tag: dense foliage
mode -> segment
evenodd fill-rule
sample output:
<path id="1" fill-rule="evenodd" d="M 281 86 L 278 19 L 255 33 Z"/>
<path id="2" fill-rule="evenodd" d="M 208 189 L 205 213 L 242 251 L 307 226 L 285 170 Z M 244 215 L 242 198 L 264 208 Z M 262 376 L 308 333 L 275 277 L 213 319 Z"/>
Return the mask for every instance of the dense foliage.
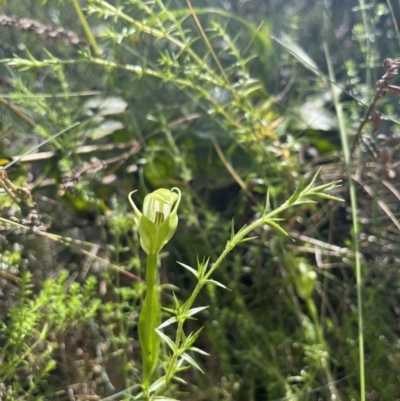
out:
<path id="1" fill-rule="evenodd" d="M 0 171 L 0 400 L 91 400 L 132 399 L 142 391 L 142 363 L 137 322 L 146 295 L 146 263 L 128 194 L 133 190 L 136 205 L 157 188 L 179 188 L 182 195 L 177 232 L 160 254 L 159 273 L 162 322 L 184 311 L 186 320 L 179 335 L 188 355 L 172 376 L 176 324 L 164 326 L 158 373 L 175 377 L 143 397 L 150 399 L 211 400 L 362 400 L 362 364 L 357 351 L 364 342 L 366 400 L 400 400 L 399 266 L 399 169 L 398 100 L 395 80 L 376 86 L 375 82 L 386 73 L 381 64 L 387 56 L 395 57 L 400 46 L 398 2 L 353 0 L 215 0 L 186 2 L 182 0 L 46 0 L 2 1 L 0 20 L 0 164 L 7 168 Z M 196 314 L 193 320 L 185 309 L 200 280 L 195 273 L 218 262 L 218 267 L 193 300 Z M 321 167 L 314 186 L 333 190 L 309 204 L 311 187 L 306 187 Z M 255 228 L 244 241 L 235 242 L 231 252 L 217 259 L 244 226 Z M 364 340 L 358 337 L 361 312 Z M 359 130 L 360 122 L 371 103 L 370 112 Z M 269 215 L 268 223 L 249 226 Z M 342 179 L 340 188 L 328 184 Z M 380 87 L 383 95 L 373 100 Z"/>

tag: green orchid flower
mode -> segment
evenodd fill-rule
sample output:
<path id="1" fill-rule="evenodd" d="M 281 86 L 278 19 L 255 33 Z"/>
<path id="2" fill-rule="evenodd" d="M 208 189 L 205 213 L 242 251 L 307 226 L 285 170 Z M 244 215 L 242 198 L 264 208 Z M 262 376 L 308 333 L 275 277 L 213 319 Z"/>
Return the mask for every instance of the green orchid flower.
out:
<path id="1" fill-rule="evenodd" d="M 161 188 L 155 191 L 145 197 L 143 207 L 143 213 L 140 212 L 130 197 L 135 191 L 129 193 L 129 200 L 134 210 L 135 215 L 138 222 L 138 231 L 140 235 L 141 246 L 148 255 L 157 255 L 165 245 L 172 237 L 176 230 L 178 222 L 177 210 L 181 198 L 181 194 L 179 188 L 173 188 L 169 190 Z"/>
<path id="2" fill-rule="evenodd" d="M 161 306 L 157 286 L 157 282 L 158 270 L 157 266 L 158 260 L 158 255 L 167 242 L 171 239 L 176 230 L 178 222 L 177 210 L 181 198 L 181 194 L 179 188 L 172 188 L 172 190 L 162 189 L 158 189 L 145 197 L 143 207 L 143 213 L 140 212 L 130 197 L 134 191 L 129 194 L 129 199 L 134 211 L 138 225 L 138 231 L 140 236 L 141 246 L 147 254 L 146 281 L 146 296 L 139 317 L 138 327 L 139 337 L 142 353 L 143 385 L 143 389 L 147 392 L 154 372 L 158 365 L 160 346 L 160 338 L 156 332 L 157 327 L 161 324 Z"/>

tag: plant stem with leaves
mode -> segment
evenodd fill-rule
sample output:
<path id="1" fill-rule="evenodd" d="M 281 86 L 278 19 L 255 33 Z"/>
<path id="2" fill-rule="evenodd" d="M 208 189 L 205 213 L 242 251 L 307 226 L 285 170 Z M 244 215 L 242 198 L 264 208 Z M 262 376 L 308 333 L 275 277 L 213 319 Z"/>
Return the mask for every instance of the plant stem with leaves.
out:
<path id="1" fill-rule="evenodd" d="M 149 386 L 151 382 L 151 378 L 158 364 L 160 344 L 160 339 L 155 330 L 160 326 L 161 320 L 161 308 L 157 286 L 157 266 L 158 256 L 164 246 L 172 237 L 175 233 L 178 221 L 177 210 L 180 200 L 180 193 L 178 189 L 174 188 L 175 192 L 164 189 L 159 189 L 148 195 L 144 198 L 143 215 L 138 209 L 129 195 L 129 200 L 134 210 L 136 218 L 138 222 L 138 229 L 142 248 L 147 253 L 147 261 L 146 278 L 147 286 L 144 304 L 139 317 L 139 338 L 142 351 L 143 387 L 144 393 L 147 394 Z"/>
<path id="2" fill-rule="evenodd" d="M 247 237 L 249 233 L 257 228 L 268 225 L 276 229 L 284 235 L 289 236 L 278 224 L 279 220 L 276 216 L 291 207 L 297 205 L 305 203 L 315 203 L 311 198 L 315 197 L 339 201 L 342 199 L 324 193 L 324 191 L 335 188 L 339 182 L 334 182 L 326 184 L 313 188 L 317 175 L 315 175 L 310 184 L 302 190 L 301 187 L 283 204 L 275 210 L 270 211 L 269 197 L 267 197 L 266 207 L 261 217 L 249 225 L 244 227 L 234 234 L 233 227 L 231 237 L 222 253 L 214 264 L 208 269 L 209 264 L 208 260 L 202 263 L 198 262 L 197 271 L 188 265 L 180 264 L 191 272 L 198 280 L 197 284 L 188 300 L 181 306 L 177 306 L 174 312 L 176 316 L 161 325 L 163 327 L 174 322 L 178 322 L 176 338 L 174 344 L 159 332 L 159 334 L 168 344 L 172 350 L 172 356 L 167 365 L 165 377 L 160 379 L 165 384 L 169 383 L 179 369 L 183 360 L 188 362 L 197 367 L 193 359 L 184 352 L 189 349 L 199 352 L 200 350 L 191 347 L 191 344 L 198 335 L 200 331 L 190 335 L 183 340 L 184 336 L 183 327 L 185 320 L 204 309 L 204 307 L 191 309 L 191 308 L 199 293 L 205 284 L 213 284 L 226 289 L 224 285 L 209 278 L 222 263 L 226 257 L 237 245 L 254 239 L 254 237 Z"/>

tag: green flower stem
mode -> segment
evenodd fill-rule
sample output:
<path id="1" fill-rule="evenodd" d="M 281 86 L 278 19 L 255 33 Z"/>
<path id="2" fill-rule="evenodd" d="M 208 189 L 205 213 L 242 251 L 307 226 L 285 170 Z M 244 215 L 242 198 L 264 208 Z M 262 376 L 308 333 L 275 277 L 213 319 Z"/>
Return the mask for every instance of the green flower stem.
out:
<path id="1" fill-rule="evenodd" d="M 157 266 L 158 254 L 154 255 L 148 255 L 147 259 L 146 280 L 147 287 L 146 291 L 146 295 L 143 307 L 139 317 L 139 337 L 142 350 L 143 376 L 144 387 L 149 386 L 152 374 L 157 366 L 160 346 L 160 339 L 155 330 L 161 323 L 161 309 L 157 287 Z"/>

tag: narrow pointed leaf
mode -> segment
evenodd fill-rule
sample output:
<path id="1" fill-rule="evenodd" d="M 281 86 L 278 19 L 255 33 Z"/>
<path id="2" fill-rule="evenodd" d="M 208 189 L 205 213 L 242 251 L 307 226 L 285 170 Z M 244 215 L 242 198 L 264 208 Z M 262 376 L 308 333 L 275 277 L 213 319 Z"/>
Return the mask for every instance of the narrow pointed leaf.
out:
<path id="1" fill-rule="evenodd" d="M 144 395 L 143 391 L 142 393 L 141 391 L 139 394 L 135 396 L 134 400 L 136 400 L 140 401 L 145 400 Z"/>
<path id="2" fill-rule="evenodd" d="M 189 335 L 185 340 L 182 347 L 183 349 L 187 349 L 192 346 L 192 345 L 197 339 L 203 329 L 203 327 L 202 327 L 194 333 L 193 332 L 189 334 Z"/>
<path id="3" fill-rule="evenodd" d="M 182 356 L 183 361 L 184 360 L 192 366 L 194 367 L 203 373 L 204 373 L 203 371 L 194 359 L 187 354 L 185 352 Z"/>
<path id="4" fill-rule="evenodd" d="M 212 279 L 208 279 L 207 281 L 206 279 L 206 283 L 211 284 L 218 286 L 222 288 L 231 291 L 226 286 L 221 283 L 217 281 Z"/>
<path id="5" fill-rule="evenodd" d="M 196 347 L 190 347 L 189 349 L 194 352 L 196 352 L 206 356 L 208 356 L 211 355 L 206 352 Z"/>
<path id="6" fill-rule="evenodd" d="M 319 194 L 313 194 L 313 196 L 324 199 L 333 200 L 337 201 L 342 202 L 345 200 L 341 198 L 340 198 L 330 195 L 322 193 L 317 193 Z"/>
<path id="7" fill-rule="evenodd" d="M 278 218 L 274 217 L 276 218 L 271 218 L 267 219 L 270 221 L 277 222 L 285 221 L 286 220 L 282 218 Z"/>
<path id="8" fill-rule="evenodd" d="M 176 314 L 176 310 L 171 308 L 163 307 L 162 306 L 162 310 L 163 310 L 169 313 L 174 315 Z"/>
<path id="9" fill-rule="evenodd" d="M 173 379 L 181 383 L 186 385 L 187 383 L 186 381 L 181 378 L 177 376 L 173 376 Z M 185 369 L 181 369 L 183 370 L 187 370 L 185 366 Z"/>
<path id="10" fill-rule="evenodd" d="M 304 198 L 303 199 L 297 200 L 294 204 L 294 205 L 307 204 L 313 204 L 317 203 L 317 202 L 310 199 Z"/>
<path id="11" fill-rule="evenodd" d="M 165 376 L 163 376 L 151 385 L 148 391 L 149 393 L 153 393 L 154 392 L 166 384 Z"/>
<path id="12" fill-rule="evenodd" d="M 176 286 L 172 284 L 168 283 L 163 283 L 165 284 L 161 284 L 160 287 L 162 290 L 179 291 L 179 287 Z"/>
<path id="13" fill-rule="evenodd" d="M 269 189 L 267 190 L 266 203 L 265 208 L 263 213 L 263 217 L 264 216 L 269 213 L 271 209 L 270 200 L 270 193 Z"/>
<path id="14" fill-rule="evenodd" d="M 258 238 L 258 236 L 254 236 L 252 237 L 247 237 L 240 240 L 239 243 L 243 243 L 246 242 L 251 241 Z"/>
<path id="15" fill-rule="evenodd" d="M 186 316 L 192 316 L 208 308 L 208 306 L 204 306 L 206 307 L 199 307 L 191 309 L 184 315 Z"/>
<path id="16" fill-rule="evenodd" d="M 265 223 L 266 224 L 274 228 L 282 234 L 288 237 L 289 235 L 283 228 L 271 220 L 266 220 Z"/>
<path id="17" fill-rule="evenodd" d="M 302 47 L 297 44 L 294 40 L 292 40 L 290 36 L 282 33 L 278 37 L 274 37 L 274 39 L 290 53 L 299 60 L 302 65 L 310 70 L 318 76 L 323 78 L 323 75 L 315 62 Z"/>
<path id="18" fill-rule="evenodd" d="M 204 269 L 204 275 L 207 271 L 208 267 L 210 259 L 211 258 L 207 258 L 207 260 L 203 263 Z"/>
<path id="19" fill-rule="evenodd" d="M 317 172 L 313 177 L 310 182 L 304 190 L 304 193 L 309 192 L 313 186 L 318 176 L 321 169 L 320 167 Z"/>
<path id="20" fill-rule="evenodd" d="M 163 333 L 160 330 L 156 329 L 156 332 L 161 339 L 165 342 L 167 343 L 167 345 L 172 349 L 170 350 L 174 350 L 175 346 L 174 342 L 168 337 Z"/>
<path id="21" fill-rule="evenodd" d="M 299 197 L 302 192 L 302 189 L 303 187 L 301 182 L 300 184 L 296 190 L 291 196 L 288 200 L 287 202 L 292 205 L 293 204 L 297 201 Z"/>
<path id="22" fill-rule="evenodd" d="M 175 316 L 171 318 L 162 323 L 157 329 L 158 330 L 160 330 L 172 324 L 177 322 L 178 321 L 177 316 L 176 318 Z"/>
<path id="23" fill-rule="evenodd" d="M 202 262 L 199 261 L 198 256 L 197 257 L 197 276 L 198 280 L 202 279 L 204 276 L 205 271 L 204 264 L 204 257 Z"/>
<path id="24" fill-rule="evenodd" d="M 313 188 L 311 192 L 321 192 L 326 190 L 330 190 L 341 186 L 341 180 L 337 180 L 339 181 L 332 182 L 318 186 Z"/>
<path id="25" fill-rule="evenodd" d="M 175 308 L 177 310 L 181 309 L 180 308 L 179 300 L 177 298 L 175 294 L 176 293 L 173 293 Z"/>
<path id="26" fill-rule="evenodd" d="M 189 266 L 180 262 L 176 262 L 180 265 L 189 271 L 197 278 L 198 278 L 198 272 L 196 270 Z"/>
<path id="27" fill-rule="evenodd" d="M 236 236 L 240 234 L 241 232 L 242 234 L 242 231 L 246 229 L 247 225 L 248 224 L 244 224 L 239 230 L 236 234 Z"/>

